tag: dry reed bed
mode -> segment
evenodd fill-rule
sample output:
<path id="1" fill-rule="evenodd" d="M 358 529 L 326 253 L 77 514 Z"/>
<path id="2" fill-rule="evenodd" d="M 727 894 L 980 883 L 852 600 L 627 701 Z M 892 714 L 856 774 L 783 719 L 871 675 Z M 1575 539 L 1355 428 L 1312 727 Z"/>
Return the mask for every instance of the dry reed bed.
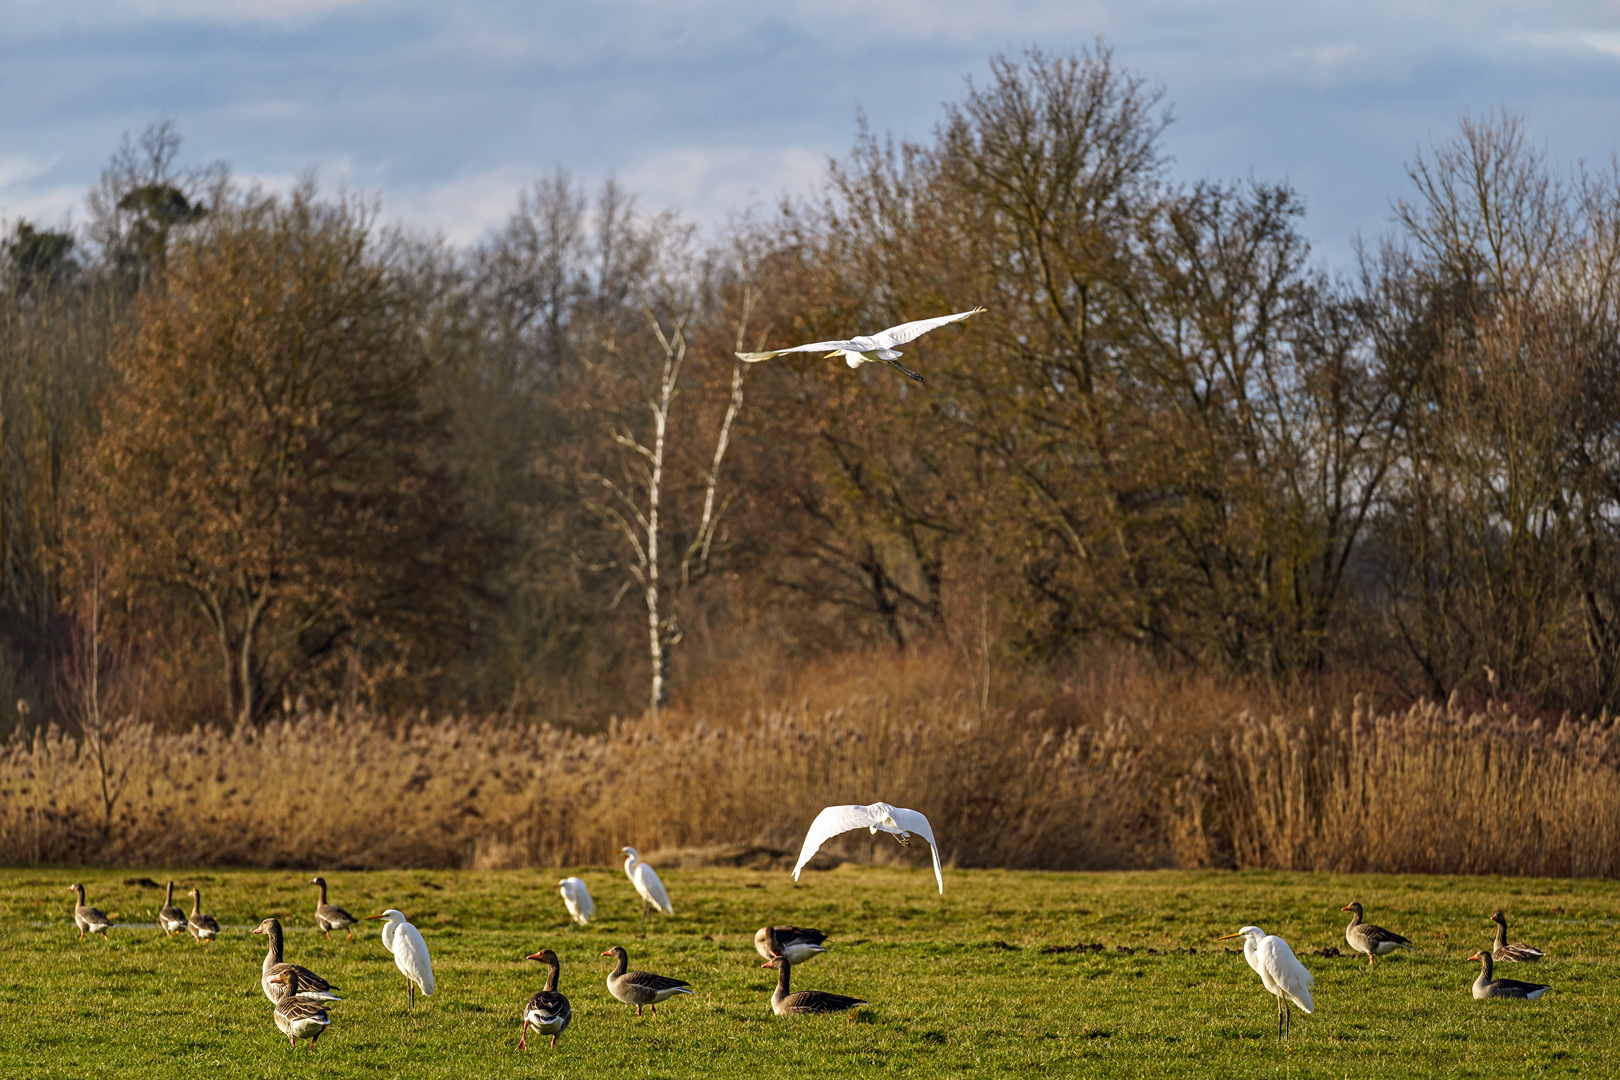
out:
<path id="1" fill-rule="evenodd" d="M 1039 710 L 986 717 L 955 697 L 900 703 L 866 696 L 829 711 L 779 710 L 710 724 L 680 717 L 621 723 L 598 734 L 463 719 L 402 721 L 369 715 L 310 714 L 249 729 L 168 733 L 124 723 L 98 744 L 47 727 L 0 746 L 0 859 L 8 863 L 81 861 L 129 865 L 482 866 L 605 864 L 625 842 L 645 850 L 748 844 L 793 848 L 814 810 L 827 803 L 883 799 L 927 810 L 956 865 L 1075 869 L 1180 865 L 1437 872 L 1614 875 L 1620 871 L 1620 734 L 1606 724 L 1569 722 L 1548 726 L 1501 714 L 1422 706 L 1400 714 L 1258 719 L 1242 712 L 1195 725 L 1159 710 L 1058 723 Z M 891 849 L 862 840 L 849 850 L 882 857 Z"/>

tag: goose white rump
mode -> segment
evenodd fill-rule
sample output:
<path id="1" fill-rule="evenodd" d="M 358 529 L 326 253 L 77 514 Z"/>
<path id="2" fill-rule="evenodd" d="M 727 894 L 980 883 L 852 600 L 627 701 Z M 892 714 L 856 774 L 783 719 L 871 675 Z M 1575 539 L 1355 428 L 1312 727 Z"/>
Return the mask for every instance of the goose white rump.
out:
<path id="1" fill-rule="evenodd" d="M 867 805 L 850 804 L 827 807 L 818 814 L 809 829 L 792 875 L 797 880 L 803 867 L 827 841 L 846 832 L 866 827 L 873 835 L 881 831 L 895 836 L 903 846 L 910 846 L 912 833 L 928 842 L 939 892 L 943 894 L 943 879 L 937 844 L 929 822 L 922 813 L 880 802 Z"/>

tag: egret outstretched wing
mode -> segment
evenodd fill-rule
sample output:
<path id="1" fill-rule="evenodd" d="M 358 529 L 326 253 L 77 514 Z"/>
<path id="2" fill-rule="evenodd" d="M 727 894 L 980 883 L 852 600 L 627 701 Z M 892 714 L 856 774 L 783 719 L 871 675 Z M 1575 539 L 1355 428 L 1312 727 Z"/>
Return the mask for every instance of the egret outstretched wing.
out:
<path id="1" fill-rule="evenodd" d="M 803 867 L 828 840 L 849 831 L 865 828 L 874 833 L 881 831 L 895 835 L 908 844 L 910 834 L 921 836 L 929 845 L 939 890 L 943 894 L 943 880 L 937 845 L 931 826 L 924 815 L 916 811 L 879 802 L 867 805 L 852 804 L 827 807 L 819 813 L 809 828 L 793 873 L 796 881 Z"/>
<path id="2" fill-rule="evenodd" d="M 839 340 L 810 343 L 772 351 L 760 352 L 736 352 L 736 356 L 743 361 L 753 363 L 763 361 L 785 354 L 799 352 L 861 351 L 858 343 L 851 340 Z"/>
<path id="3" fill-rule="evenodd" d="M 985 311 L 984 307 L 977 307 L 971 310 L 928 319 L 907 322 L 870 336 L 883 347 L 890 348 L 912 341 L 938 327 L 962 320 Z"/>

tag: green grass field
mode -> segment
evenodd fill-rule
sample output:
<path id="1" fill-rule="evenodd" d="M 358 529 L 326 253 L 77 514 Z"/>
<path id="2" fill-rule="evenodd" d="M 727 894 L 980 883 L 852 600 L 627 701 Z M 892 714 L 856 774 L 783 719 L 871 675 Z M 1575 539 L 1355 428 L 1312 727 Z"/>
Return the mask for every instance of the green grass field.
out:
<path id="1" fill-rule="evenodd" d="M 618 869 L 582 869 L 600 909 L 589 929 L 572 929 L 554 889 L 560 872 L 329 872 L 333 900 L 360 915 L 398 906 L 422 929 L 433 954 L 440 992 L 406 1011 L 402 981 L 370 922 L 354 943 L 322 939 L 312 927 L 313 889 L 300 871 L 22 870 L 0 871 L 0 1075 L 8 1077 L 440 1077 L 1228 1076 L 1347 1077 L 1620 1075 L 1620 886 L 1604 881 L 1198 872 L 1075 874 L 954 870 L 940 898 L 927 871 L 843 866 L 794 883 L 786 872 L 665 870 L 677 916 L 649 918 L 648 938 L 637 940 L 635 897 Z M 247 931 L 268 914 L 288 924 L 287 954 L 343 988 L 318 1050 L 290 1052 L 257 985 L 264 940 Z M 751 934 L 766 921 L 814 926 L 831 933 L 832 952 L 795 970 L 794 989 L 822 989 L 870 999 L 856 1014 L 778 1019 L 768 1011 L 774 972 L 761 969 Z M 225 931 L 214 946 L 164 938 L 155 928 L 114 927 L 110 942 L 75 939 L 68 886 L 77 879 L 115 920 L 153 924 L 162 893 L 124 880 L 142 876 L 197 884 Z M 1278 1044 L 1273 1004 L 1239 954 L 1213 939 L 1251 921 L 1288 939 L 1317 978 L 1317 1014 L 1295 1016 L 1292 1040 Z M 1506 973 L 1556 987 L 1538 1003 L 1472 1001 L 1470 953 L 1490 941 L 1489 911 L 1506 907 L 1517 939 L 1545 948 L 1551 959 Z M 554 1052 L 540 1039 L 518 1054 L 519 1011 L 544 974 L 522 956 L 548 945 L 559 953 L 575 1020 Z M 602 949 L 624 943 L 635 967 L 687 979 L 699 991 L 641 1019 L 607 995 Z M 1343 947 L 1341 906 L 1357 898 L 1371 920 L 1407 934 L 1420 950 L 1368 968 L 1363 958 L 1315 956 L 1323 946 Z M 1101 942 L 1102 951 L 1043 953 L 1042 948 Z"/>

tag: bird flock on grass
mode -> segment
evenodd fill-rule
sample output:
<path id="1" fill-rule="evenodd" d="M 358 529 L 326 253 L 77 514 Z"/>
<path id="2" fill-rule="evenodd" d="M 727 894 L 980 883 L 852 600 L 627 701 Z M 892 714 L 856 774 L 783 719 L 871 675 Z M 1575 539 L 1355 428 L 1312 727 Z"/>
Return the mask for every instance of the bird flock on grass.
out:
<path id="1" fill-rule="evenodd" d="M 338 987 L 306 967 L 286 960 L 282 921 L 271 916 L 251 931 L 267 939 L 259 985 L 273 1007 L 272 1020 L 294 1050 L 306 1039 L 312 1051 L 332 1022 L 327 1005 L 342 1001 Z M 867 1004 L 865 999 L 821 990 L 791 990 L 792 969 L 826 953 L 828 935 L 817 929 L 792 926 L 764 926 L 754 934 L 755 948 L 778 977 L 769 1005 L 778 1017 L 845 1012 Z M 927 818 L 917 811 L 882 803 L 825 807 L 811 823 L 792 873 L 796 881 L 807 862 L 832 838 L 857 829 L 889 833 L 905 846 L 917 835 L 928 842 L 939 892 L 944 884 L 936 838 Z M 1242 955 L 1277 1003 L 1277 1037 L 1289 1036 L 1293 1009 L 1314 1013 L 1314 978 L 1285 940 L 1251 924 L 1219 940 L 1242 939 Z M 1546 956 L 1540 949 L 1508 941 L 1507 919 L 1500 909 L 1489 917 L 1497 927 L 1493 945 L 1467 958 L 1482 965 L 1471 991 L 1475 999 L 1539 1000 L 1550 986 L 1494 977 L 1493 962 L 1535 962 Z M 399 909 L 389 908 L 366 919 L 383 921 L 381 939 L 406 981 L 406 1007 L 437 989 L 427 940 Z M 522 1008 L 518 1049 L 526 1050 L 530 1033 L 549 1037 L 552 1049 L 574 1019 L 572 1005 L 559 988 L 561 962 L 554 949 L 545 948 L 523 957 L 547 968 L 545 983 Z M 612 998 L 656 1017 L 658 1004 L 698 992 L 683 979 L 631 968 L 628 950 L 618 944 L 600 953 L 614 961 L 605 983 Z M 1363 905 L 1354 901 L 1341 909 L 1353 913 L 1344 935 L 1348 946 L 1374 964 L 1377 957 L 1415 948 L 1409 938 L 1364 921 Z M 633 847 L 623 847 L 625 874 L 639 898 L 643 927 L 648 907 L 671 916 L 675 910 L 661 878 Z M 213 916 L 201 913 L 201 891 L 192 888 L 193 910 L 188 918 L 174 906 L 171 880 L 157 924 L 167 938 L 188 929 L 199 942 L 212 942 L 221 930 Z M 317 876 L 309 882 L 320 889 L 313 923 L 329 939 L 333 930 L 345 930 L 347 942 L 361 920 L 329 902 L 326 879 Z M 583 927 L 595 916 L 596 905 L 584 880 L 571 876 L 559 881 L 559 892 L 571 920 Z M 74 921 L 81 939 L 95 932 L 106 936 L 113 923 L 103 911 L 86 903 L 84 885 L 75 883 Z"/>

